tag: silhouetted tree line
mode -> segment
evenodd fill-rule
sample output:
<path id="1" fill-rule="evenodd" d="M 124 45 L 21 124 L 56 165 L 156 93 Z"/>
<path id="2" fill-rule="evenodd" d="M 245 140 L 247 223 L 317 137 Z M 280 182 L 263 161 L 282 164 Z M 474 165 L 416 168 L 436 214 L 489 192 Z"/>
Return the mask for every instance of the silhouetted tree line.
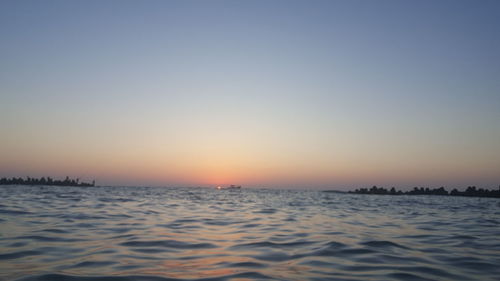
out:
<path id="1" fill-rule="evenodd" d="M 404 192 L 400 190 L 396 190 L 393 186 L 390 190 L 388 190 L 382 187 L 373 186 L 373 187 L 369 189 L 365 188 L 356 189 L 355 191 L 350 191 L 347 193 L 364 194 L 370 194 L 393 195 L 439 195 L 460 196 L 483 197 L 491 197 L 500 198 L 500 185 L 498 190 L 491 190 L 480 188 L 478 189 L 474 186 L 470 186 L 464 191 L 458 191 L 456 188 L 449 192 L 443 187 L 433 189 L 420 187 L 421 188 L 416 187 L 415 186 L 413 190 Z"/>
<path id="2" fill-rule="evenodd" d="M 13 177 L 9 179 L 4 177 L 0 179 L 0 185 L 39 185 L 62 186 L 77 186 L 88 187 L 95 186 L 95 181 L 92 181 L 92 183 L 80 182 L 79 178 L 75 179 L 71 179 L 68 177 L 65 178 L 65 180 L 55 180 L 50 177 L 45 178 L 45 177 L 40 178 L 36 178 L 26 177 L 26 179 Z"/>

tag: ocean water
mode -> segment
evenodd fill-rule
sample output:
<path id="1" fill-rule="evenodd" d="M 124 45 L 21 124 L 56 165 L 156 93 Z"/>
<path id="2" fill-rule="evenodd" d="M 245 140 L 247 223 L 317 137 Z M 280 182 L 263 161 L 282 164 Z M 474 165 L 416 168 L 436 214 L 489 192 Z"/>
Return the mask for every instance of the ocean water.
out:
<path id="1" fill-rule="evenodd" d="M 268 190 L 243 189 L 239 190 L 221 190 L 198 188 L 54 187 L 4 186 L 0 190 L 0 280 L 240 280 L 500 280 L 500 200 L 492 198 L 474 198 L 427 196 L 388 196 L 339 194 L 316 191 Z"/>

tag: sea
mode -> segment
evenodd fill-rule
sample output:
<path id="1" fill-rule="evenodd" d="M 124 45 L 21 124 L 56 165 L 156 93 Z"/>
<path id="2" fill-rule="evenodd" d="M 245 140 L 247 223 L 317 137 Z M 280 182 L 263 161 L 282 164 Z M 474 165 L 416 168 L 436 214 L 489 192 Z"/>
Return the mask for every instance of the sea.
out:
<path id="1" fill-rule="evenodd" d="M 92 280 L 120 281 L 235 280 L 500 280 L 500 200 L 495 198 L 480 198 L 441 196 L 416 196 L 364 195 L 308 190 L 248 189 L 235 190 L 218 190 L 210 188 L 95 187 L 4 186 L 0 186 L 0 280 L 48 281 L 57 280 L 83 281 Z"/>

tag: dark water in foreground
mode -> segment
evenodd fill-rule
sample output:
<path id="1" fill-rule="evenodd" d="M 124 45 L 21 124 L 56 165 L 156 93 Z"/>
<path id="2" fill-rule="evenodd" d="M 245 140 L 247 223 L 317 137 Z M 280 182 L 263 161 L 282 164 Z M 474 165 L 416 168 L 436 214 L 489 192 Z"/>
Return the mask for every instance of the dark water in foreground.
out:
<path id="1" fill-rule="evenodd" d="M 500 199 L 428 196 L 386 196 L 338 194 L 315 191 L 239 190 L 136 188 L 88 188 L 7 186 L 0 189 L 0 280 L 248 280 L 500 280 Z"/>

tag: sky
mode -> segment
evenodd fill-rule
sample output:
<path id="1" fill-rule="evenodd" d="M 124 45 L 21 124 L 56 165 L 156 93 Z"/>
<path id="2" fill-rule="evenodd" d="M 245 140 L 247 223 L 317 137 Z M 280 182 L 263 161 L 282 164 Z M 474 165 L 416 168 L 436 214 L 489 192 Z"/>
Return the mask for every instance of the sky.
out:
<path id="1" fill-rule="evenodd" d="M 3 0 L 0 4 L 0 176 L 30 176 L 75 177 L 105 185 L 200 186 L 239 184 L 247 187 L 312 188 L 345 190 L 375 185 L 408 188 L 415 186 L 477 187 L 498 188 L 500 180 L 500 2 L 495 0 L 439 1 L 260 1 L 121 1 L 25 1 Z"/>

